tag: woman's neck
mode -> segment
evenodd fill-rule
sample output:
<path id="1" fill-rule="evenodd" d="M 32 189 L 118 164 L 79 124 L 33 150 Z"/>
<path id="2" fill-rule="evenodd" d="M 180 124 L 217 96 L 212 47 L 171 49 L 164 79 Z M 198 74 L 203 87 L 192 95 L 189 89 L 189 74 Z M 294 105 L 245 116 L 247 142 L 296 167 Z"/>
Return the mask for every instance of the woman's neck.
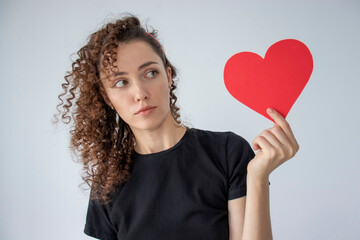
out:
<path id="1" fill-rule="evenodd" d="M 181 126 L 175 121 L 171 115 L 169 119 L 166 123 L 159 127 L 155 129 L 147 130 L 142 130 L 136 129 L 138 130 L 133 131 L 136 140 L 135 151 L 140 154 L 148 154 L 163 151 L 172 147 L 177 144 L 184 135 L 186 131 L 185 127 Z"/>

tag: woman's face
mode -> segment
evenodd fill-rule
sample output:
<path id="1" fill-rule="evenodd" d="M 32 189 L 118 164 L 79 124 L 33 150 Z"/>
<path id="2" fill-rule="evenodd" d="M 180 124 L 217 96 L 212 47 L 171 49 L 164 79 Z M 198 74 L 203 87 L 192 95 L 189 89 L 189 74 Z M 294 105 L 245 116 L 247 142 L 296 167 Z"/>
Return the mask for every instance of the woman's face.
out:
<path id="1" fill-rule="evenodd" d="M 171 77 L 171 67 L 165 68 L 161 59 L 154 51 L 148 43 L 138 40 L 123 44 L 119 44 L 117 51 L 117 60 L 116 64 L 117 68 L 117 72 L 111 72 L 108 81 L 103 73 L 99 74 L 102 80 L 109 100 L 122 119 L 130 126 L 133 131 L 139 129 L 154 129 L 162 125 L 171 114 L 169 105 L 170 101 L 169 97 L 170 87 L 172 82 Z M 143 107 L 151 107 L 150 110 L 139 112 Z"/>

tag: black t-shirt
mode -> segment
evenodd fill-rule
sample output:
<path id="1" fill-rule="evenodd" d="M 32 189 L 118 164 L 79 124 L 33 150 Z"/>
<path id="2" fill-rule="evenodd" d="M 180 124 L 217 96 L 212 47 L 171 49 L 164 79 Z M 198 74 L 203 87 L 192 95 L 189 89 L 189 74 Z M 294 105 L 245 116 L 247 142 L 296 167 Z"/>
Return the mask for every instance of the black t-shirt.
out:
<path id="1" fill-rule="evenodd" d="M 123 240 L 178 240 L 227 240 L 229 236 L 228 211 L 227 205 L 229 200 L 241 197 L 246 195 L 246 172 L 249 161 L 254 157 L 254 153 L 247 141 L 232 132 L 218 132 L 189 128 L 179 142 L 169 149 L 160 152 L 144 155 L 135 153 L 133 167 L 130 180 L 120 186 L 115 192 L 110 203 L 105 205 L 99 204 L 98 200 L 90 200 L 89 204 L 84 232 L 90 236 L 104 240 L 118 239 Z"/>

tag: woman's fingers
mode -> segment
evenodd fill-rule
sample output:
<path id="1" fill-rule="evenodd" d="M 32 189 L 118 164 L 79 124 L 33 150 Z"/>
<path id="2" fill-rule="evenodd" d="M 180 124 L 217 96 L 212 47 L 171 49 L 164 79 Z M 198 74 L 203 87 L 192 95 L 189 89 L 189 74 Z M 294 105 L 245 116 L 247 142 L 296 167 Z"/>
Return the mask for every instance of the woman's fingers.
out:
<path id="1" fill-rule="evenodd" d="M 268 107 L 267 112 L 269 115 L 274 121 L 276 123 L 274 127 L 279 126 L 283 132 L 284 132 L 287 139 L 295 150 L 295 153 L 299 148 L 299 146 L 292 131 L 290 126 L 286 120 L 284 119 L 282 115 L 275 110 Z M 282 135 L 279 130 L 280 129 L 273 128 L 274 130 L 274 134 L 278 137 L 281 142 L 282 142 L 287 140 L 283 137 L 280 136 Z"/>
<path id="2" fill-rule="evenodd" d="M 286 134 L 290 136 L 293 136 L 293 134 L 290 127 L 288 123 L 281 114 L 276 111 L 275 109 L 269 108 L 268 107 L 267 112 L 269 115 L 274 121 L 277 125 L 281 127 Z"/>
<path id="3" fill-rule="evenodd" d="M 284 131 L 283 131 L 281 127 L 276 124 L 271 128 L 268 130 L 271 131 L 271 132 L 278 140 L 282 145 L 286 145 L 290 143 L 291 143 L 289 139 L 286 135 Z"/>
<path id="4" fill-rule="evenodd" d="M 279 139 L 275 136 L 273 132 L 274 131 L 272 128 L 270 129 L 265 130 L 254 139 L 253 144 L 254 144 L 258 145 L 265 157 L 273 159 L 280 159 L 287 158 L 289 154 L 288 153 L 288 149 L 290 149 L 286 146 L 290 143 L 287 141 L 283 143 L 279 141 Z M 283 133 L 281 137 L 286 138 L 286 137 Z"/>
<path id="5" fill-rule="evenodd" d="M 259 147 L 255 150 L 262 150 L 262 153 L 265 154 L 270 150 L 268 149 L 273 149 L 274 147 L 265 137 L 260 134 L 253 140 L 252 144 L 257 146 Z"/>
<path id="6" fill-rule="evenodd" d="M 273 127 L 265 130 L 254 139 L 252 143 L 254 150 L 259 150 L 256 155 L 255 160 L 249 163 L 248 170 L 259 175 L 260 176 L 269 174 L 275 169 L 287 160 L 293 157 L 298 150 L 298 144 L 287 121 L 276 111 L 272 109 L 268 109 L 269 116 L 273 118 L 275 123 Z"/>
<path id="7" fill-rule="evenodd" d="M 281 148 L 283 144 L 279 139 L 274 133 L 274 129 L 269 129 L 265 130 L 259 135 L 262 136 L 273 146 L 277 148 Z M 284 133 L 283 136 L 279 136 L 282 134 L 276 134 L 281 138 L 285 137 L 284 136 Z"/>

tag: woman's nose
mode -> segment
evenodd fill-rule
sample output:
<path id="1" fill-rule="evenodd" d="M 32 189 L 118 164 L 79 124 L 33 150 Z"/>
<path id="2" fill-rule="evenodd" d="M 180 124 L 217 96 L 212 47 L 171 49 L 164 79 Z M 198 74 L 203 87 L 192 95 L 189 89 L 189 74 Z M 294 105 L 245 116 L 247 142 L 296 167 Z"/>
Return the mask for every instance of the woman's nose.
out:
<path id="1" fill-rule="evenodd" d="M 134 84 L 134 94 L 135 100 L 136 102 L 143 101 L 149 98 L 148 93 L 144 85 L 141 81 L 135 81 Z"/>

